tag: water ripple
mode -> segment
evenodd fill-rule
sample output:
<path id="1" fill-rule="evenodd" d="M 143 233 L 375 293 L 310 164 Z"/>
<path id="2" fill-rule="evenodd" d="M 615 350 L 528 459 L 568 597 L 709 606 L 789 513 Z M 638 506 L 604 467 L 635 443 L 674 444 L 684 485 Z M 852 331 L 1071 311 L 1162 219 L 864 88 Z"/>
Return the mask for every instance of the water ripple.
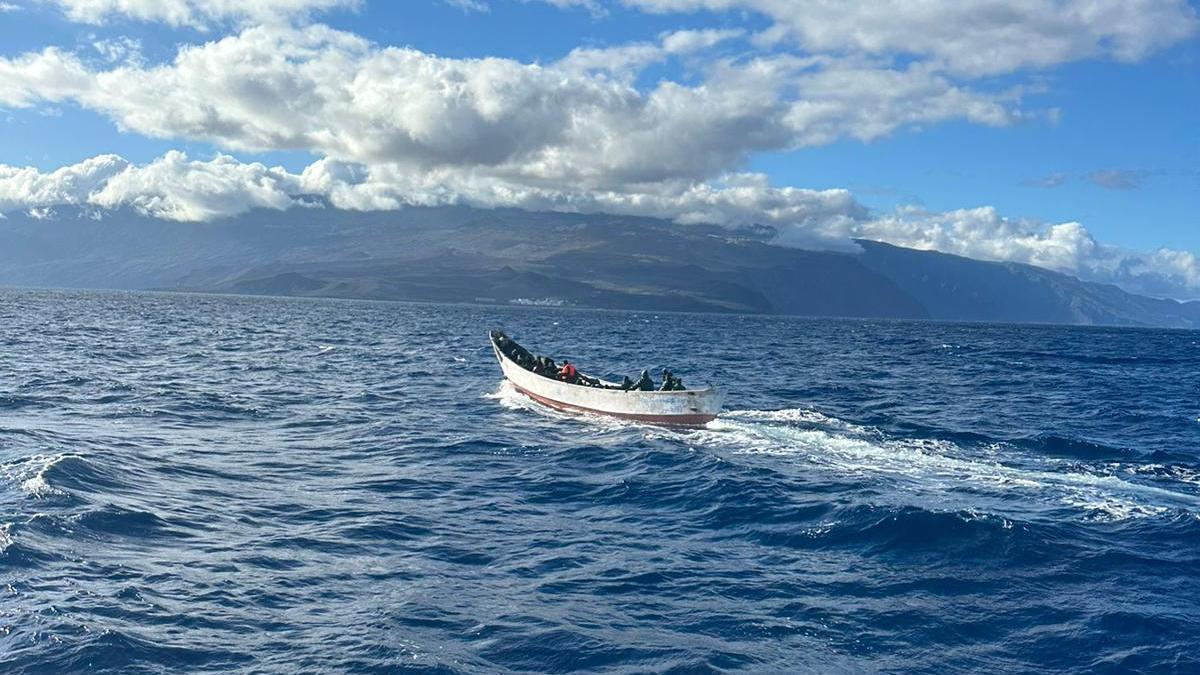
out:
<path id="1" fill-rule="evenodd" d="M 0 380 L 0 672 L 696 672 L 1191 671 L 1200 669 L 1200 424 L 1195 386 L 1200 370 L 1192 334 L 1183 332 L 679 315 L 148 294 L 0 290 L 0 344 L 7 345 Z M 729 389 L 733 408 L 703 430 L 683 431 L 551 412 L 502 385 L 483 338 L 496 325 L 540 349 L 570 355 L 616 375 L 669 365 L 692 384 L 711 378 Z"/>

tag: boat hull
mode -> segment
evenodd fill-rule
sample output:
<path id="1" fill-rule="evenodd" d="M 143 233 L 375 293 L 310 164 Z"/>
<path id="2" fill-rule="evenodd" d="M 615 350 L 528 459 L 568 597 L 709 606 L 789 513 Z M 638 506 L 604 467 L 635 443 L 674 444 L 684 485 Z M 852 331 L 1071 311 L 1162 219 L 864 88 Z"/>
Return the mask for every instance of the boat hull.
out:
<path id="1" fill-rule="evenodd" d="M 723 394 L 714 388 L 679 391 L 626 391 L 569 384 L 541 376 L 523 368 L 507 357 L 493 341 L 493 351 L 506 378 L 518 392 L 548 407 L 567 412 L 602 415 L 660 425 L 683 426 L 702 426 L 716 418 L 723 402 Z"/>

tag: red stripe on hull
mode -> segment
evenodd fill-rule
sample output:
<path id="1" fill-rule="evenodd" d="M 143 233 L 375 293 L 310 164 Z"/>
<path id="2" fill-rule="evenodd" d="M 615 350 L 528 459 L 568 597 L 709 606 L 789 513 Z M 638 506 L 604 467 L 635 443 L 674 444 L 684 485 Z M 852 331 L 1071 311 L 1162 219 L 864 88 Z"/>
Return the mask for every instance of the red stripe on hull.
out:
<path id="1" fill-rule="evenodd" d="M 680 415 L 657 415 L 609 412 L 566 403 L 547 398 L 534 393 L 509 380 L 518 391 L 539 403 L 558 410 L 603 415 L 660 425 L 677 426 L 702 426 L 715 419 L 717 415 L 702 414 Z"/>

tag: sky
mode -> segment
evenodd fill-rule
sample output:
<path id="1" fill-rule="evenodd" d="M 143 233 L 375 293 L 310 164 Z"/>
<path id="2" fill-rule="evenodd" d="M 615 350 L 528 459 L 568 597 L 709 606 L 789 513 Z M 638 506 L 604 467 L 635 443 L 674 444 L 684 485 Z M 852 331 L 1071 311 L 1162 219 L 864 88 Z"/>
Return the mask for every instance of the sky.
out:
<path id="1" fill-rule="evenodd" d="M 0 212 L 53 213 L 54 205 L 81 204 L 101 210 L 125 205 L 171 221 L 203 221 L 258 208 L 289 208 L 316 194 L 339 208 L 372 210 L 445 203 L 655 216 L 680 222 L 775 226 L 779 244 L 852 251 L 855 236 L 986 259 L 1030 263 L 1157 296 L 1200 299 L 1200 23 L 1196 3 L 1177 0 L 408 0 L 0 0 Z"/>

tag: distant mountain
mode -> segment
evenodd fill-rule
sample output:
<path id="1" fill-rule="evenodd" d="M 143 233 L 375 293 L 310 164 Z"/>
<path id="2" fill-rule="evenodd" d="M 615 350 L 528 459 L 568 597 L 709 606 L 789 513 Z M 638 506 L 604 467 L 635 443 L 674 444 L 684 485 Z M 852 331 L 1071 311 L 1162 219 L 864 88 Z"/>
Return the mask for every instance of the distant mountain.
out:
<path id="1" fill-rule="evenodd" d="M 175 223 L 148 218 L 130 210 L 97 212 L 60 206 L 49 219 L 11 212 L 0 223 L 0 285 L 159 289 L 358 298 L 560 305 L 631 309 L 1122 325 L 1200 326 L 1200 304 L 1146 298 L 1027 265 L 988 262 L 861 241 L 861 253 L 809 251 L 771 245 L 769 227 L 733 231 L 711 226 L 684 226 L 649 218 L 440 207 L 364 213 L 322 208 L 296 208 L 283 212 L 263 210 L 208 223 Z"/>
<path id="2" fill-rule="evenodd" d="M 942 253 L 908 249 L 874 241 L 857 240 L 864 253 L 857 258 L 866 266 L 884 276 L 920 303 L 934 319 L 944 320 L 1192 327 L 1200 326 L 1200 303 L 1149 298 L 1128 293 L 1113 285 L 1085 282 L 1068 275 L 1025 264 L 981 261 Z"/>

